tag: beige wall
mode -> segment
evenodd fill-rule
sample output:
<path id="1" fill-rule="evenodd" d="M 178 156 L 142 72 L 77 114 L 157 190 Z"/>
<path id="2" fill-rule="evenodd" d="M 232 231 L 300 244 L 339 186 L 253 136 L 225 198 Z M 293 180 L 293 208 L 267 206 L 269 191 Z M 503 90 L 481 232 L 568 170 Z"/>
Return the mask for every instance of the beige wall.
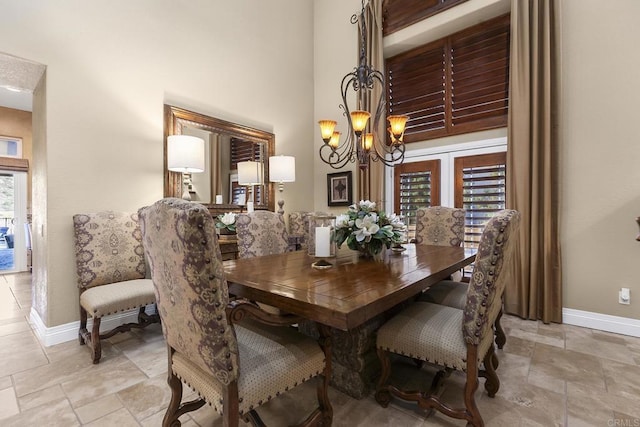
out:
<path id="1" fill-rule="evenodd" d="M 38 286 L 45 287 L 46 303 L 39 311 L 44 323 L 50 327 L 78 320 L 77 295 L 71 218 L 74 213 L 105 209 L 135 210 L 162 197 L 163 131 L 163 104 L 168 103 L 273 132 L 276 136 L 276 153 L 297 156 L 298 182 L 285 185 L 285 208 L 302 208 L 312 185 L 312 154 L 307 146 L 313 127 L 312 6 L 311 1 L 285 0 L 255 1 L 251 0 L 178 2 L 167 0 L 81 2 L 66 0 L 53 3 L 41 0 L 27 3 L 1 0 L 0 5 L 0 51 L 46 65 L 46 128 L 40 133 L 47 137 L 40 149 L 41 163 L 46 165 L 46 175 L 38 177 L 45 200 L 40 201 L 47 217 L 38 219 L 42 245 L 48 245 L 48 251 L 35 260 Z"/>
<path id="2" fill-rule="evenodd" d="M 634 219 L 640 215 L 640 129 L 638 125 L 638 101 L 640 97 L 640 80 L 637 72 L 640 67 L 640 27 L 637 22 L 640 12 L 640 2 L 633 0 L 617 0 L 604 3 L 594 0 L 566 0 L 562 2 L 562 81 L 561 163 L 562 213 L 561 217 L 564 283 L 564 307 L 631 318 L 640 319 L 640 242 L 634 240 L 639 231 Z M 631 287 L 631 305 L 619 305 L 617 293 L 620 287 Z"/>
<path id="3" fill-rule="evenodd" d="M 32 116 L 31 112 L 2 107 L 0 105 L 0 136 L 6 136 L 22 138 L 22 158 L 29 160 L 30 169 L 27 180 L 27 210 L 31 213 L 31 176 L 32 154 L 32 123 L 31 125 Z"/>

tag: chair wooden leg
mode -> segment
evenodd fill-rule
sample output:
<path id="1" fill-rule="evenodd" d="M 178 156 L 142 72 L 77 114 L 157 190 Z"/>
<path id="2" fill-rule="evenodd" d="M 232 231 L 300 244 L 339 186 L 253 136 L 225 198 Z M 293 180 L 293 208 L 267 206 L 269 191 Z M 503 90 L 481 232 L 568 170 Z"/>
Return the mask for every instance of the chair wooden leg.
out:
<path id="1" fill-rule="evenodd" d="M 86 326 L 87 324 L 88 315 L 85 309 L 80 305 L 80 325 L 78 333 L 78 337 L 80 345 L 85 345 L 88 338 L 90 336 Z"/>
<path id="2" fill-rule="evenodd" d="M 477 347 L 473 347 L 473 350 L 467 350 L 467 375 L 464 393 L 464 399 L 467 416 L 466 418 L 468 422 L 467 426 L 480 427 L 485 425 L 475 401 L 475 393 L 478 387 L 479 381 L 478 379 L 479 371 L 477 359 Z"/>
<path id="3" fill-rule="evenodd" d="M 91 334 L 91 341 L 93 364 L 98 364 L 100 360 L 101 356 L 101 344 L 100 329 L 101 317 L 93 317 L 93 326 Z"/>
<path id="4" fill-rule="evenodd" d="M 495 352 L 493 344 L 489 349 L 483 360 L 485 370 L 478 374 L 485 378 L 485 389 L 489 396 L 493 398 L 499 389 L 500 382 L 494 367 L 494 362 Z"/>
<path id="5" fill-rule="evenodd" d="M 503 310 L 501 308 L 494 323 L 495 333 L 495 342 L 498 348 L 498 349 L 502 349 L 506 342 L 506 336 L 505 332 L 500 323 L 500 320 L 503 314 Z"/>
<path id="6" fill-rule="evenodd" d="M 391 370 L 389 357 L 386 351 L 380 348 L 377 348 L 377 354 L 381 364 L 381 372 L 379 380 L 377 386 L 375 395 L 375 399 L 382 407 L 386 408 L 390 402 L 391 398 L 391 395 L 388 389 L 387 381 L 390 375 Z"/>
<path id="7" fill-rule="evenodd" d="M 321 425 L 329 426 L 332 424 L 333 416 L 333 409 L 329 399 L 328 392 L 329 384 L 332 373 L 332 341 L 331 328 L 325 325 L 316 323 L 320 336 L 319 343 L 325 355 L 325 367 L 323 375 L 318 380 L 317 397 L 322 421 Z"/>
<path id="8" fill-rule="evenodd" d="M 178 418 L 179 417 L 178 412 L 182 398 L 182 391 L 183 393 L 182 383 L 178 377 L 173 372 L 170 365 L 167 382 L 171 390 L 171 398 L 164 417 L 163 420 L 163 427 L 179 427 L 181 423 Z"/>

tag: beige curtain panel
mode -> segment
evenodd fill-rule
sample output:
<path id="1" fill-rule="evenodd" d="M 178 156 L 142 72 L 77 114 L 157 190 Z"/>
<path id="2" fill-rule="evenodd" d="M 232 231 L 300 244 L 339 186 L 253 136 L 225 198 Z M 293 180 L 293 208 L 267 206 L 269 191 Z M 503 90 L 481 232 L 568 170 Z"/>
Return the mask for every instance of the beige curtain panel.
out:
<path id="1" fill-rule="evenodd" d="M 382 31 L 382 0 L 371 0 L 365 7 L 365 11 L 367 46 L 365 46 L 367 58 L 370 60 L 370 66 L 384 74 L 383 38 Z M 358 199 L 367 199 L 376 202 L 379 208 L 384 208 L 384 163 L 371 161 L 370 160 L 368 169 L 359 169 L 358 176 Z M 376 86 L 370 93 L 370 97 L 366 97 L 360 101 L 364 104 L 360 106 L 366 110 L 371 111 L 374 115 L 375 109 L 371 107 L 376 104 L 380 98 L 383 89 Z M 386 120 L 381 120 L 379 127 L 376 131 L 379 136 L 384 137 L 386 133 Z M 358 39 L 358 56 L 360 53 L 361 40 L 360 33 L 361 30 L 359 26 Z M 372 116 L 370 120 L 374 120 Z"/>
<path id="2" fill-rule="evenodd" d="M 558 156 L 559 150 L 558 129 L 559 68 L 558 24 L 559 0 L 512 0 L 511 13 L 511 57 L 508 126 L 507 182 L 507 207 L 518 210 L 522 216 L 517 257 L 519 262 L 514 263 L 513 279 L 508 285 L 505 295 L 505 311 L 527 319 L 539 319 L 546 322 L 562 322 L 562 296 L 561 255 L 559 239 L 559 215 Z"/>

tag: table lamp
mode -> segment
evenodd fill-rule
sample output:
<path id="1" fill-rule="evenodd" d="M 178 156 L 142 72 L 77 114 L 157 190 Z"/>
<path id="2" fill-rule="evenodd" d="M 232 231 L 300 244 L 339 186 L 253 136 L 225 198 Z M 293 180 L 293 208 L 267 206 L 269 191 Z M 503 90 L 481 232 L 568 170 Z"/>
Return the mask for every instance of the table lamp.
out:
<path id="1" fill-rule="evenodd" d="M 186 200 L 191 200 L 190 190 L 192 190 L 191 173 L 199 173 L 204 172 L 205 164 L 205 157 L 204 140 L 198 137 L 186 135 L 170 135 L 167 140 L 167 164 L 168 170 L 182 173 L 183 192 L 182 198 Z"/>
<path id="2" fill-rule="evenodd" d="M 253 185 L 262 185 L 263 181 L 262 163 L 253 161 L 237 162 L 238 178 L 238 184 L 247 186 L 251 194 L 246 203 L 247 208 L 247 212 L 253 212 L 254 196 Z"/>
<path id="3" fill-rule="evenodd" d="M 295 157 L 280 155 L 269 157 L 269 177 L 270 181 L 279 183 L 278 191 L 282 194 L 284 187 L 283 182 L 295 182 Z M 283 206 L 285 201 L 281 199 L 277 201 L 279 208 L 278 213 L 282 215 L 284 212 Z"/>

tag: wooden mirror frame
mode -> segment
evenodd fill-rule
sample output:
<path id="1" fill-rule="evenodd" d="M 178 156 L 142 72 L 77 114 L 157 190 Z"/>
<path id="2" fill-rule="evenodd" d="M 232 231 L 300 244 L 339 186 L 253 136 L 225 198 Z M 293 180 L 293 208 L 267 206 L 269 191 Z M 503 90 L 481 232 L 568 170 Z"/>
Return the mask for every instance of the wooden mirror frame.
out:
<path id="1" fill-rule="evenodd" d="M 267 148 L 263 165 L 264 177 L 264 193 L 266 200 L 255 201 L 254 208 L 258 209 L 275 211 L 275 200 L 274 183 L 269 182 L 268 157 L 275 155 L 275 138 L 274 134 L 201 114 L 170 105 L 164 104 L 164 177 L 164 197 L 181 197 L 182 191 L 181 173 L 168 171 L 167 146 L 167 136 L 182 134 L 183 125 L 187 125 L 207 131 L 226 134 L 248 140 L 265 143 Z M 210 207 L 215 207 L 215 204 L 204 204 Z"/>

